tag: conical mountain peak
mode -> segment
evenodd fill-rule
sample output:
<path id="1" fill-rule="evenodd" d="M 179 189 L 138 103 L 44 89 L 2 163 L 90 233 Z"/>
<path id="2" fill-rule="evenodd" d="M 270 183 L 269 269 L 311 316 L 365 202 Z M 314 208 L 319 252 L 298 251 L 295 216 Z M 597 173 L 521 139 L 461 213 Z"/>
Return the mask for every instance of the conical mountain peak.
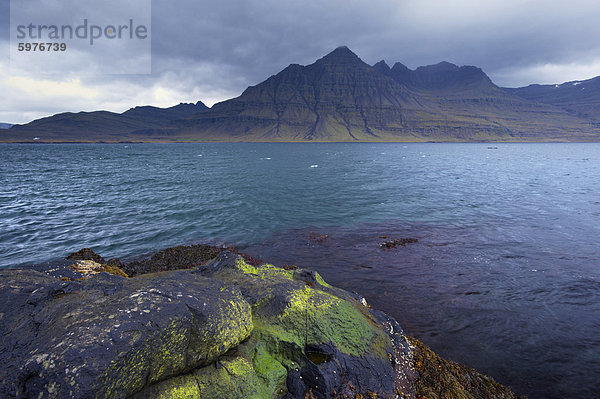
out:
<path id="1" fill-rule="evenodd" d="M 341 57 L 349 57 L 358 58 L 358 56 L 346 46 L 344 45 L 343 45 L 338 47 L 328 54 L 329 55 L 335 55 Z"/>
<path id="2" fill-rule="evenodd" d="M 315 64 L 332 65 L 355 65 L 362 64 L 367 65 L 353 52 L 346 46 L 340 46 L 328 54 L 321 58 L 322 59 L 317 60 Z"/>

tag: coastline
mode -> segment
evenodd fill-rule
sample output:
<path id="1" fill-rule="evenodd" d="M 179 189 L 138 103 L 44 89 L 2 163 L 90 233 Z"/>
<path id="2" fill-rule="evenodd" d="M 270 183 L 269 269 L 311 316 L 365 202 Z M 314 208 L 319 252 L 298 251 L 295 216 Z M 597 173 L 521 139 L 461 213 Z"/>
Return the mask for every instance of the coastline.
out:
<path id="1" fill-rule="evenodd" d="M 341 141 L 339 140 L 297 140 L 293 141 L 287 140 L 272 140 L 268 141 L 260 140 L 221 140 L 217 139 L 213 140 L 198 140 L 194 139 L 186 140 L 118 140 L 92 140 L 88 141 L 42 140 L 18 141 L 0 139 L 0 144 L 199 144 L 222 143 L 232 144 L 241 143 L 255 143 L 259 144 L 278 143 L 303 143 L 308 144 L 331 143 L 396 143 L 400 144 L 413 143 L 443 143 L 478 144 L 495 143 L 500 144 L 504 143 L 508 144 L 547 143 L 565 144 L 572 143 L 600 143 L 600 139 L 580 140 L 568 140 L 552 139 L 538 140 L 534 139 L 530 140 L 462 140 L 458 139 L 444 140 L 348 140 Z"/>

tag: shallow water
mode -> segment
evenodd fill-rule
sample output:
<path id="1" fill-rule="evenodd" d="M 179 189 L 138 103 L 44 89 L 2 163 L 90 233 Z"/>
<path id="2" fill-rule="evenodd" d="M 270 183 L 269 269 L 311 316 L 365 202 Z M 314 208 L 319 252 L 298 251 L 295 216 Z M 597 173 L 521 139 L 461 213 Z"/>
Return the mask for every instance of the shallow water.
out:
<path id="1" fill-rule="evenodd" d="M 293 263 L 319 270 L 329 282 L 364 294 L 371 304 L 396 316 L 408 333 L 418 336 L 443 355 L 484 371 L 531 398 L 592 397 L 600 396 L 600 338 L 600 251 L 596 248 L 600 229 L 600 144 L 494 144 L 495 150 L 484 144 L 223 144 L 15 145 L 0 145 L 0 267 L 51 261 L 83 247 L 92 247 L 104 256 L 125 258 L 174 245 L 194 242 L 231 243 L 258 257 L 277 263 Z M 389 250 L 379 249 L 382 238 L 416 237 L 420 242 Z"/>

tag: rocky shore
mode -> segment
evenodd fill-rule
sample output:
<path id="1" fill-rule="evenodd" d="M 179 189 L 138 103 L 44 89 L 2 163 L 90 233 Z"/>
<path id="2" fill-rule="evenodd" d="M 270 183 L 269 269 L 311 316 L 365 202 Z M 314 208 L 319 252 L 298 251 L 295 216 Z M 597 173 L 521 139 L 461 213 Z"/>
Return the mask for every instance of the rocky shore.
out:
<path id="1" fill-rule="evenodd" d="M 469 368 L 441 359 L 418 341 L 406 336 L 396 321 L 382 312 L 372 309 L 361 296 L 329 285 L 316 272 L 295 267 L 279 268 L 230 250 L 203 245 L 168 248 L 146 258 L 125 264 L 117 259 L 106 260 L 88 248 L 72 254 L 61 265 L 0 270 L 0 392 L 2 398 L 356 398 L 518 398 L 510 390 Z"/>

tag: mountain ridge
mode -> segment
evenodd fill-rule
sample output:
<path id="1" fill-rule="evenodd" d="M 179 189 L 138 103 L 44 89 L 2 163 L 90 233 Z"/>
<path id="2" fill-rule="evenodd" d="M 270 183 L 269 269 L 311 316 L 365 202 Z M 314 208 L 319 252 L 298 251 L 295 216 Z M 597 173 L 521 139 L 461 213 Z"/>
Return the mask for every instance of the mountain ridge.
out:
<path id="1" fill-rule="evenodd" d="M 363 61 L 346 46 L 341 46 L 308 65 L 291 64 L 278 73 L 255 85 L 247 87 L 240 96 L 215 104 L 210 109 L 200 102 L 194 105 L 183 104 L 165 109 L 147 106 L 133 108 L 120 114 L 97 111 L 93 113 L 59 114 L 14 127 L 0 135 L 0 141 L 32 140 L 28 136 L 34 135 L 42 141 L 159 141 L 403 141 L 600 141 L 600 125 L 589 110 L 594 109 L 596 97 L 600 97 L 600 77 L 597 85 L 585 85 L 593 93 L 586 97 L 567 92 L 568 102 L 546 97 L 547 90 L 543 88 L 541 94 L 533 90 L 503 89 L 494 84 L 484 71 L 475 66 L 460 66 L 444 61 L 412 70 L 398 62 L 391 67 L 383 60 L 371 66 Z"/>
<path id="2" fill-rule="evenodd" d="M 148 130 L 167 126 L 172 122 L 178 119 L 186 118 L 209 109 L 206 105 L 199 101 L 194 104 L 183 103 L 167 108 L 162 108 L 151 106 L 139 106 L 131 108 L 121 113 L 107 111 L 77 112 L 65 112 L 38 119 L 26 124 L 14 125 L 2 134 L 0 134 L 0 141 L 5 141 L 4 134 L 13 133 L 16 141 L 121 141 L 122 136 L 135 131 Z M 88 137 L 81 135 L 82 130 L 86 131 Z M 56 137 L 56 130 L 60 130 L 60 136 Z"/>
<path id="3" fill-rule="evenodd" d="M 531 101 L 535 101 L 553 105 L 567 110 L 569 113 L 583 117 L 592 119 L 600 122 L 600 75 L 591 79 L 571 81 L 560 84 L 551 84 L 547 85 L 533 84 L 528 86 L 517 88 L 504 88 L 507 92 Z"/>

